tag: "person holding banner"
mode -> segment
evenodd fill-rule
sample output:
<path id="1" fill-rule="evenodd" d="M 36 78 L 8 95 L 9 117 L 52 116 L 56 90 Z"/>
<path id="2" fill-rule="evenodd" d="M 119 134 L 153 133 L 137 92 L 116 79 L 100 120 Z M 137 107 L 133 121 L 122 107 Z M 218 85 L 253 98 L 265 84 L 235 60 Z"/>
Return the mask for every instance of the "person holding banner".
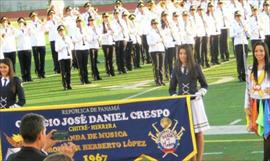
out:
<path id="1" fill-rule="evenodd" d="M 254 44 L 253 51 L 253 66 L 249 67 L 247 74 L 246 80 L 247 80 L 246 86 L 245 99 L 245 110 L 247 118 L 248 124 L 248 130 L 254 132 L 258 135 L 264 137 L 264 161 L 270 161 L 270 58 L 268 49 L 267 45 L 263 42 L 258 42 Z"/>
<path id="2" fill-rule="evenodd" d="M 191 98 L 191 107 L 192 111 L 194 128 L 196 139 L 198 151 L 197 155 L 192 159 L 196 161 L 200 161 L 203 159 L 204 143 L 204 136 L 203 132 L 208 129 L 209 129 L 209 125 L 207 117 L 205 112 L 204 105 L 202 98 L 207 92 L 208 85 L 205 78 L 200 65 L 196 64 L 193 57 L 191 45 L 188 44 L 180 46 L 178 53 L 178 59 L 176 62 L 175 67 L 171 76 L 169 91 L 170 95 L 174 96 L 179 95 L 194 95 Z M 201 87 L 198 91 L 197 85 L 197 81 L 199 81 Z M 176 90 L 178 85 L 178 91 Z"/>
<path id="3" fill-rule="evenodd" d="M 25 103 L 25 99 L 24 90 L 22 86 L 21 81 L 18 77 L 14 76 L 13 66 L 11 60 L 7 58 L 0 60 L 0 109 L 7 108 L 15 108 L 23 106 Z M 16 98 L 18 95 L 18 100 L 16 103 Z"/>
<path id="4" fill-rule="evenodd" d="M 20 150 L 16 153 L 14 153 L 8 156 L 7 161 L 42 161 L 47 157 L 47 153 L 46 150 L 47 150 L 57 143 L 57 141 L 52 139 L 53 137 L 53 133 L 57 130 L 53 130 L 46 134 L 45 118 L 42 116 L 37 114 L 31 113 L 24 115 L 21 120 L 20 127 L 20 135 L 22 136 L 23 140 L 23 144 Z M 68 143 L 70 144 L 62 144 L 59 149 L 59 151 L 71 157 L 73 157 L 73 156 L 76 151 L 76 145 L 72 143 Z"/>

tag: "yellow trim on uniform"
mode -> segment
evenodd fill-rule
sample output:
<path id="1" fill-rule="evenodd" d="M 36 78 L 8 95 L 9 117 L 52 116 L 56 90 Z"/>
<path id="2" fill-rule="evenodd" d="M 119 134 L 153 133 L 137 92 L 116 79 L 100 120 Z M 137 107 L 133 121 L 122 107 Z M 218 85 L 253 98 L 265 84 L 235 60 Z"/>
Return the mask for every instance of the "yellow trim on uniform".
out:
<path id="1" fill-rule="evenodd" d="M 110 101 L 97 102 L 87 103 L 74 104 L 58 105 L 37 106 L 28 107 L 24 107 L 12 109 L 4 109 L 0 110 L 0 112 L 14 112 L 19 111 L 17 112 L 29 111 L 33 111 L 52 110 L 66 109 L 75 108 L 81 108 L 90 106 L 94 107 L 99 106 L 113 105 L 117 104 L 117 105 L 130 103 L 143 102 L 148 101 L 163 100 L 167 99 L 184 98 L 188 96 L 189 95 L 181 95 L 183 96 L 179 96 L 171 97 L 173 96 L 161 97 L 156 97 L 133 99 L 126 100 Z"/>
<path id="2" fill-rule="evenodd" d="M 197 154 L 197 146 L 196 142 L 194 129 L 193 124 L 193 119 L 191 111 L 191 103 L 190 96 L 186 96 L 186 99 L 188 111 L 190 126 L 192 141 L 192 142 L 194 149 L 187 157 L 182 160 L 184 161 L 188 161 Z"/>
<path id="3" fill-rule="evenodd" d="M 142 161 L 146 159 L 150 161 L 158 161 L 158 160 L 150 156 L 143 154 L 139 156 L 139 157 L 134 160 L 135 161 Z"/>

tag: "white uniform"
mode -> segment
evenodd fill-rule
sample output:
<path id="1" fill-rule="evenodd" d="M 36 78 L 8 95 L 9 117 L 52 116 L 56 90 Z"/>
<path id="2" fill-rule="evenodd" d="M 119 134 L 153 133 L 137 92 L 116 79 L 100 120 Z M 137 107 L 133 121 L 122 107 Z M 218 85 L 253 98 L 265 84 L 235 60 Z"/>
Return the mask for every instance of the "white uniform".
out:
<path id="1" fill-rule="evenodd" d="M 72 39 L 74 43 L 74 49 L 77 50 L 88 50 L 89 48 L 89 39 L 90 39 L 88 34 L 85 28 L 83 28 L 79 29 L 78 26 L 74 31 L 74 37 L 73 35 Z"/>
<path id="2" fill-rule="evenodd" d="M 105 22 L 103 27 L 103 23 L 101 23 L 100 27 L 99 27 L 101 32 L 100 39 L 102 45 L 112 45 L 114 44 L 113 39 L 113 33 L 112 29 L 109 28 L 110 24 L 106 23 Z M 105 34 L 104 30 L 104 28 L 104 26 L 106 30 L 105 31 L 107 31 Z"/>
<path id="3" fill-rule="evenodd" d="M 3 51 L 3 53 L 16 52 L 16 47 L 15 34 L 16 30 L 14 28 L 10 27 L 5 27 L 7 28 L 1 28 L 0 32 L 2 36 L 3 34 L 4 36 Z"/>
<path id="4" fill-rule="evenodd" d="M 238 22 L 234 20 L 232 24 L 232 28 L 231 31 L 232 29 L 231 35 L 232 33 L 232 37 L 234 37 L 234 45 L 248 44 L 248 40 L 247 39 L 248 33 L 244 31 L 244 28 L 246 28 L 247 32 L 248 30 L 248 26 L 244 23 L 245 24 L 239 23 Z M 243 27 L 244 25 L 245 27 Z"/>
<path id="5" fill-rule="evenodd" d="M 88 26 L 87 29 L 87 31 L 89 35 L 89 49 L 99 49 L 100 47 L 100 39 L 101 33 L 98 27 L 94 26 L 95 27 L 91 26 Z"/>
<path id="6" fill-rule="evenodd" d="M 249 22 L 248 20 L 250 31 L 250 39 L 253 40 L 263 40 L 265 37 L 264 32 L 265 28 L 264 30 L 264 25 L 265 21 L 263 21 L 263 19 L 259 16 L 255 16 L 257 17 L 252 16 L 251 18 L 250 16 Z"/>
<path id="7" fill-rule="evenodd" d="M 174 40 L 172 27 L 166 27 L 163 29 L 161 29 L 162 37 L 163 35 L 164 44 L 166 48 L 171 48 L 175 47 L 175 42 Z"/>
<path id="8" fill-rule="evenodd" d="M 270 35 L 270 13 L 267 14 L 266 12 L 262 12 L 260 15 L 261 18 L 263 23 L 264 33 L 266 35 Z"/>
<path id="9" fill-rule="evenodd" d="M 173 36 L 175 40 L 175 44 L 177 45 L 181 45 L 182 43 L 182 37 L 181 36 L 183 35 L 180 34 L 181 30 L 180 26 L 181 28 L 179 20 L 175 20 L 177 21 L 173 21 L 172 24 Z"/>
<path id="10" fill-rule="evenodd" d="M 66 59 L 72 59 L 72 56 L 71 49 L 73 49 L 73 43 L 70 37 L 68 36 L 64 36 L 64 38 L 60 36 L 57 36 L 57 38 L 55 44 L 55 49 L 58 53 L 58 61 Z"/>
<path id="11" fill-rule="evenodd" d="M 2 50 L 3 43 L 3 39 L 1 35 L 0 36 L 0 59 L 4 59 L 3 48 Z"/>
<path id="12" fill-rule="evenodd" d="M 55 41 L 58 35 L 57 28 L 59 24 L 57 20 L 55 19 L 47 21 L 46 25 L 46 29 L 49 33 L 49 41 Z"/>
<path id="13" fill-rule="evenodd" d="M 208 25 L 208 20 L 206 15 L 202 15 L 202 17 L 197 14 L 196 19 L 196 27 L 195 25 L 197 35 L 198 37 L 209 36 Z"/>
<path id="14" fill-rule="evenodd" d="M 161 33 L 159 34 L 156 30 L 152 29 L 149 32 L 148 36 L 147 34 L 147 42 L 149 46 L 149 50 L 150 54 L 152 52 L 165 52 L 165 49 L 163 41 L 161 35 L 162 35 Z"/>
<path id="15" fill-rule="evenodd" d="M 208 20 L 209 26 L 208 24 L 209 30 L 209 34 L 212 35 L 220 35 L 220 27 L 218 21 L 218 16 L 214 13 L 215 14 L 211 14 L 207 15 L 207 17 L 209 21 Z"/>
<path id="16" fill-rule="evenodd" d="M 130 24 L 130 38 L 133 44 L 141 44 L 142 42 L 139 32 L 139 24 L 134 20 L 135 21 L 131 21 Z"/>
<path id="17" fill-rule="evenodd" d="M 227 29 L 231 26 L 230 23 L 231 25 L 229 14 L 227 11 L 227 10 L 228 9 L 223 6 L 222 8 L 218 7 L 215 11 L 215 15 L 216 14 L 218 18 L 217 17 L 217 22 L 220 29 Z"/>
<path id="18" fill-rule="evenodd" d="M 114 31 L 113 36 L 114 41 L 124 41 L 122 40 L 128 41 L 128 30 L 126 25 L 124 21 L 122 20 L 124 19 L 119 18 L 118 20 L 114 19 L 112 20 L 111 25 L 111 26 L 113 30 Z"/>
<path id="19" fill-rule="evenodd" d="M 68 36 L 72 37 L 74 35 L 74 31 L 76 28 L 76 16 L 72 16 L 71 15 L 64 17 L 64 18 L 63 22 L 64 20 L 64 26 L 66 27 Z"/>
<path id="20" fill-rule="evenodd" d="M 194 44 L 195 42 L 194 38 L 195 34 L 194 28 L 193 24 L 189 21 L 186 22 L 182 21 L 181 22 L 181 27 L 182 31 L 181 29 L 182 39 L 182 44 Z"/>
<path id="21" fill-rule="evenodd" d="M 45 38 L 45 30 L 46 32 L 45 25 L 39 20 L 35 20 L 37 21 L 31 21 L 29 24 L 31 38 L 31 42 L 32 46 L 44 46 L 46 45 Z"/>
<path id="22" fill-rule="evenodd" d="M 31 50 L 32 48 L 31 43 L 30 32 L 30 28 L 26 27 L 23 27 L 19 29 L 18 28 L 16 32 L 17 48 L 18 51 Z"/>

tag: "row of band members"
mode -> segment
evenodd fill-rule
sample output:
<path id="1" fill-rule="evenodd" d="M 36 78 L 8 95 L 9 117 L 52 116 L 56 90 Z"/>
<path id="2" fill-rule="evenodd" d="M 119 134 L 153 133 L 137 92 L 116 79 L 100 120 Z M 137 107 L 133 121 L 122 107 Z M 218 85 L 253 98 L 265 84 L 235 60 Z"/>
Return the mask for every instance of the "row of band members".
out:
<path id="1" fill-rule="evenodd" d="M 48 10 L 48 21 L 44 22 L 40 20 L 35 12 L 31 12 L 29 16 L 33 21 L 28 25 L 23 17 L 18 18 L 19 29 L 13 28 L 8 22 L 6 17 L 1 17 L 1 40 L 4 57 L 10 58 L 15 66 L 16 54 L 17 50 L 21 68 L 21 73 L 23 81 L 31 81 L 31 47 L 33 51 L 36 72 L 41 79 L 45 77 L 44 64 L 46 49 L 45 37 L 44 33 L 48 30 L 55 72 L 60 74 L 60 68 L 66 66 L 70 63 L 61 60 L 72 59 L 73 66 L 80 68 L 80 78 L 82 84 L 89 83 L 87 67 L 88 61 L 88 51 L 90 56 L 92 70 L 92 74 L 95 80 L 100 80 L 97 64 L 98 47 L 102 46 L 105 57 L 106 73 L 111 76 L 115 75 L 113 67 L 113 46 L 115 50 L 117 68 L 119 73 L 126 73 L 126 70 L 132 70 L 132 62 L 136 68 L 140 68 L 140 57 L 145 58 L 147 63 L 151 63 L 154 59 L 152 53 L 159 52 L 164 50 L 165 54 L 165 77 L 169 79 L 173 66 L 178 45 L 187 44 L 194 46 L 196 62 L 204 66 L 209 67 L 208 54 L 208 41 L 210 44 L 211 64 L 219 64 L 219 52 L 222 61 L 229 60 L 228 43 L 228 31 L 233 39 L 238 64 L 237 69 L 240 82 L 245 79 L 243 54 L 247 54 L 248 37 L 253 45 L 256 41 L 265 41 L 269 45 L 270 34 L 269 23 L 264 23 L 269 21 L 269 2 L 265 1 L 263 5 L 263 11 L 258 16 L 258 9 L 253 7 L 251 17 L 245 22 L 240 10 L 234 13 L 235 20 L 230 23 L 223 14 L 222 9 L 220 11 L 222 19 L 214 18 L 219 13 L 214 10 L 214 5 L 208 2 L 207 13 L 205 14 L 202 7 L 195 8 L 191 5 L 190 12 L 184 11 L 180 15 L 175 11 L 170 18 L 168 11 L 162 11 L 160 19 L 151 19 L 150 24 L 152 25 L 147 25 L 148 21 L 138 21 L 137 16 L 126 11 L 120 8 L 115 9 L 113 13 L 113 18 L 111 21 L 107 13 L 102 13 L 102 23 L 98 26 L 95 21 L 98 15 L 93 13 L 88 14 L 87 22 L 85 22 L 85 13 L 80 16 L 76 16 L 70 7 L 65 8 L 67 16 L 63 18 L 56 17 L 54 10 Z M 68 38 L 62 39 L 57 32 L 60 23 L 66 26 L 67 35 L 71 40 L 70 42 Z M 145 12 L 143 3 L 138 3 L 137 10 L 141 15 Z M 154 31 L 159 35 L 153 39 L 153 22 L 160 25 Z M 69 79 L 63 84 L 65 88 L 71 88 Z M 157 84 L 164 84 L 162 80 L 158 80 L 157 75 L 155 78 Z M 61 39 L 64 41 L 59 47 L 57 41 L 61 43 Z M 67 54 L 62 48 L 64 43 Z M 159 36 L 161 43 L 156 42 Z M 16 44 L 15 37 L 17 37 L 17 49 Z M 219 5 L 224 4 L 220 0 Z M 152 62 L 155 68 L 156 63 Z M 63 74 L 63 78 L 68 77 Z"/>

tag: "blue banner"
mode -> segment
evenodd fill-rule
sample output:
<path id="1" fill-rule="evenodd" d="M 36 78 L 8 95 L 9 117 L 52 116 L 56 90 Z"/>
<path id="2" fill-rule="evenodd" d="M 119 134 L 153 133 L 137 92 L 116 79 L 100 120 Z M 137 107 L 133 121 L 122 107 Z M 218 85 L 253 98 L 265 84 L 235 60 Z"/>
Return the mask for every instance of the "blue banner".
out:
<path id="1" fill-rule="evenodd" d="M 64 105 L 45 107 L 22 108 L 18 109 L 11 109 L 0 111 L 0 131 L 3 161 L 7 155 L 13 148 L 5 138 L 4 134 L 11 136 L 16 141 L 20 141 L 19 128 L 21 117 L 30 112 L 43 115 L 46 119 L 47 132 L 53 129 L 68 131 L 69 135 L 68 140 L 79 146 L 74 158 L 77 161 L 134 161 L 146 160 L 153 161 L 157 160 L 172 161 L 188 160 L 196 154 L 196 146 L 192 122 L 192 118 L 190 106 L 190 96 L 179 97 L 168 97 L 130 100 L 126 101 L 117 101 L 70 105 Z M 59 145 L 56 145 L 48 151 L 54 153 Z"/>

